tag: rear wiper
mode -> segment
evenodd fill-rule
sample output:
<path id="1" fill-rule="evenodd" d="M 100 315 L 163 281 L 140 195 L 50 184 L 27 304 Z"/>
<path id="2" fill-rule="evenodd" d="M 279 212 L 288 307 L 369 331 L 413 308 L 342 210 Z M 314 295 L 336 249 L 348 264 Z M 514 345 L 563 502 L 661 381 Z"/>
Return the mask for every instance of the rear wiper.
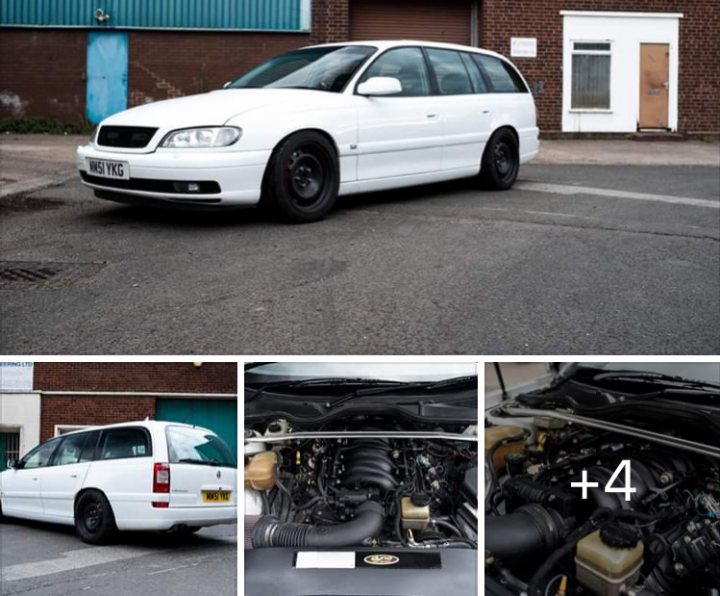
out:
<path id="1" fill-rule="evenodd" d="M 473 376 L 461 376 L 434 382 L 412 382 L 400 383 L 394 388 L 380 387 L 364 389 L 359 389 L 338 398 L 327 404 L 327 411 L 335 409 L 341 405 L 356 398 L 371 395 L 379 395 L 412 389 L 419 389 L 426 393 L 430 393 L 441 390 L 446 390 L 454 387 L 471 385 L 476 387 L 477 383 L 477 377 Z"/>
<path id="2" fill-rule="evenodd" d="M 291 389 L 309 387 L 356 386 L 377 388 L 378 387 L 384 388 L 393 387 L 404 385 L 404 383 L 397 381 L 382 380 L 361 378 L 347 378 L 329 377 L 327 378 L 317 378 L 298 381 L 279 381 L 267 383 L 256 389 L 254 393 L 245 399 L 245 403 L 255 400 L 267 391 L 275 389 Z"/>
<path id="3" fill-rule="evenodd" d="M 183 458 L 176 461 L 179 463 L 187 463 L 203 465 L 214 466 L 220 466 L 222 463 L 215 459 L 205 460 L 197 458 Z"/>
<path id="4" fill-rule="evenodd" d="M 625 380 L 637 382 L 641 382 L 661 384 L 671 384 L 676 386 L 708 390 L 716 390 L 720 389 L 720 384 L 715 384 L 661 373 L 643 372 L 629 372 L 609 372 L 596 374 L 592 378 L 593 381 L 606 380 L 621 381 Z"/>

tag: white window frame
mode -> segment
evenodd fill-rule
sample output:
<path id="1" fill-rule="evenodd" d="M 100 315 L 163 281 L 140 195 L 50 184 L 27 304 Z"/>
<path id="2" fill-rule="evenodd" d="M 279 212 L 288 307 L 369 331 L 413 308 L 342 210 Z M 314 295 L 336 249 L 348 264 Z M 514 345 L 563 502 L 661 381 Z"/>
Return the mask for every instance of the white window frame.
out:
<path id="1" fill-rule="evenodd" d="M 570 53 L 570 95 L 569 99 L 570 103 L 570 108 L 568 111 L 572 113 L 612 113 L 612 80 L 613 58 L 613 40 L 607 39 L 570 39 L 571 48 Z M 582 107 L 574 108 L 572 106 L 573 81 L 572 72 L 573 57 L 576 55 L 589 55 L 610 56 L 610 70 L 608 80 L 608 88 L 609 106 L 606 108 L 586 108 Z M 591 50 L 575 49 L 576 43 L 609 44 L 609 50 Z"/>
<path id="2" fill-rule="evenodd" d="M 92 428 L 92 426 L 88 425 L 69 425 L 65 424 L 63 425 L 54 425 L 54 437 L 61 436 L 70 432 Z"/>

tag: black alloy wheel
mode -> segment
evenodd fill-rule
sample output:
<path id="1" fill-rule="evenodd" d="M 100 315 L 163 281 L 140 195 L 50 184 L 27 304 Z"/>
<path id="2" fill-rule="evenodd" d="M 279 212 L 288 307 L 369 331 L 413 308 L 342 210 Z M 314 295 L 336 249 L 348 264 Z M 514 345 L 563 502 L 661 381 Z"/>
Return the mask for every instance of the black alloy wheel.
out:
<path id="1" fill-rule="evenodd" d="M 509 129 L 505 128 L 494 133 L 487 144 L 481 162 L 480 180 L 484 187 L 497 190 L 506 190 L 511 188 L 517 178 L 519 170 L 519 155 L 517 139 Z"/>
<path id="2" fill-rule="evenodd" d="M 113 511 L 106 497 L 100 491 L 90 490 L 81 495 L 77 500 L 75 507 L 75 524 L 76 532 L 84 542 L 91 544 L 106 544 L 116 535 L 117 531 Z"/>
<path id="3" fill-rule="evenodd" d="M 322 134 L 312 131 L 306 131 L 292 135 L 280 144 L 273 154 L 263 187 L 263 203 L 286 220 L 298 223 L 306 223 L 320 220 L 327 215 L 336 202 L 339 185 L 339 170 L 335 148 Z"/>

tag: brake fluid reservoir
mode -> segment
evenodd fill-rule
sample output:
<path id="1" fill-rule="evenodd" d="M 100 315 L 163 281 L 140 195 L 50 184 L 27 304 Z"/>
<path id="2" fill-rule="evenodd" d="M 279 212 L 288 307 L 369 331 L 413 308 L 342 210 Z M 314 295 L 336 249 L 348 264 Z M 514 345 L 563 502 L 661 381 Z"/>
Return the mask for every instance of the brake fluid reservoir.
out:
<path id="1" fill-rule="evenodd" d="M 270 490 L 275 486 L 275 482 L 273 472 L 278 460 L 276 451 L 264 451 L 253 456 L 245 467 L 245 488 L 251 488 L 257 490 Z"/>
<path id="2" fill-rule="evenodd" d="M 596 596 L 619 596 L 626 588 L 633 587 L 637 582 L 643 562 L 643 543 L 639 541 L 632 531 L 618 526 L 613 525 L 592 533 L 580 540 L 577 545 L 575 561 L 577 579 L 580 585 Z"/>

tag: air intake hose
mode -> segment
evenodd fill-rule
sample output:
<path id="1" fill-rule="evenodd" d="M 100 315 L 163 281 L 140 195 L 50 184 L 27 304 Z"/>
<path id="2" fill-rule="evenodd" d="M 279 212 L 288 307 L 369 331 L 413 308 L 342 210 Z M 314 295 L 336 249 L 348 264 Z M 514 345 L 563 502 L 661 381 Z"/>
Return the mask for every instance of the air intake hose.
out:
<path id="1" fill-rule="evenodd" d="M 485 521 L 486 550 L 502 560 L 522 560 L 535 555 L 546 555 L 553 552 L 562 542 L 562 535 L 565 528 L 565 522 L 558 513 L 553 510 L 548 510 L 537 504 L 530 504 L 519 508 L 512 513 L 501 516 L 486 516 Z"/>
<path id="2" fill-rule="evenodd" d="M 317 526 L 288 522 L 281 522 L 274 516 L 264 515 L 254 527 L 252 540 L 254 548 L 273 547 L 334 547 L 360 545 L 370 538 L 378 534 L 384 524 L 385 512 L 381 505 L 373 501 L 366 501 L 357 508 L 355 517 L 346 523 L 330 526 Z"/>

